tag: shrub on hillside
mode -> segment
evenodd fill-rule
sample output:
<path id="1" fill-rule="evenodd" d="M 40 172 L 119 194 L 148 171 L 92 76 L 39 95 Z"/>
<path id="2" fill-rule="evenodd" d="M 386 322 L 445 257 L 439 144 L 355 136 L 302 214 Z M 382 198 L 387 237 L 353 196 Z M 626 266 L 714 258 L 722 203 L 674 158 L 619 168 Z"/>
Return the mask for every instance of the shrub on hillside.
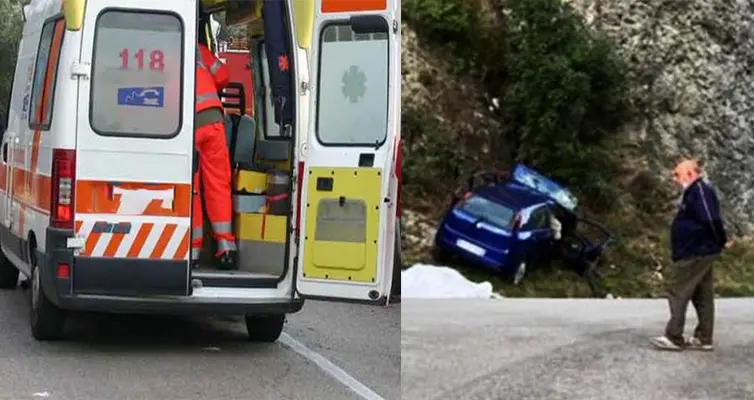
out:
<path id="1" fill-rule="evenodd" d="M 441 123 L 432 117 L 424 110 L 411 106 L 403 108 L 402 117 L 402 152 L 403 190 L 406 195 L 405 200 L 410 203 L 430 201 L 454 189 L 455 182 L 459 171 L 459 167 L 463 162 L 461 155 L 454 150 L 452 134 L 445 129 Z"/>
<path id="2" fill-rule="evenodd" d="M 581 17 L 567 4 L 559 0 L 487 0 L 483 8 L 480 1 L 458 0 L 405 0 L 403 11 L 407 20 L 420 36 L 445 48 L 464 49 L 452 54 L 465 65 L 474 67 L 472 71 L 485 85 L 486 98 L 501 98 L 499 116 L 507 127 L 501 134 L 512 159 L 524 161 L 552 176 L 562 179 L 582 194 L 591 205 L 606 206 L 612 202 L 616 172 L 612 139 L 626 116 L 624 110 L 627 85 L 625 64 L 616 54 L 611 44 L 586 27 Z"/>
<path id="3" fill-rule="evenodd" d="M 474 65 L 476 50 L 474 44 L 476 40 L 483 35 L 482 19 L 479 10 L 480 0 L 404 0 L 401 11 L 407 23 L 411 25 L 420 37 L 447 48 L 447 54 L 452 54 L 456 56 L 449 59 L 454 67 L 466 71 Z"/>
<path id="4" fill-rule="evenodd" d="M 568 181 L 590 197 L 603 196 L 611 187 L 611 180 L 615 174 L 614 161 L 608 148 L 611 136 L 617 132 L 625 116 L 626 70 L 623 62 L 615 53 L 610 43 L 599 37 L 585 26 L 581 18 L 569 5 L 557 0 L 520 0 L 512 2 L 507 27 L 506 85 L 500 90 L 503 101 L 503 111 L 507 120 L 517 122 L 507 134 L 518 143 L 515 152 L 516 158 L 524 160 Z"/>
<path id="5" fill-rule="evenodd" d="M 6 110 L 8 106 L 13 80 L 14 69 L 17 56 L 18 43 L 20 39 L 22 27 L 22 20 L 20 14 L 20 8 L 16 1 L 6 0 L 0 0 L 0 14 L 4 16 L 0 23 L 0 54 L 4 55 L 0 59 L 0 119 L 4 125 L 7 119 Z"/>

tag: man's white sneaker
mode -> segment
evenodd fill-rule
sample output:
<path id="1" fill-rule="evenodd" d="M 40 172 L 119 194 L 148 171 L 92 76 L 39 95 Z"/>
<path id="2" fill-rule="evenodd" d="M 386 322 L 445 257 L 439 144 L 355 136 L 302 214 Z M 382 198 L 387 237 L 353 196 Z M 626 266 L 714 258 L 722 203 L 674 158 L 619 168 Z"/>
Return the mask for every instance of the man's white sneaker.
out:
<path id="1" fill-rule="evenodd" d="M 684 350 L 683 348 L 675 343 L 665 336 L 660 336 L 656 337 L 650 338 L 650 342 L 657 348 L 661 350 L 678 351 Z"/>
<path id="2" fill-rule="evenodd" d="M 696 337 L 693 336 L 685 339 L 685 347 L 690 350 L 707 351 L 713 351 L 713 344 L 706 344 L 702 342 Z"/>

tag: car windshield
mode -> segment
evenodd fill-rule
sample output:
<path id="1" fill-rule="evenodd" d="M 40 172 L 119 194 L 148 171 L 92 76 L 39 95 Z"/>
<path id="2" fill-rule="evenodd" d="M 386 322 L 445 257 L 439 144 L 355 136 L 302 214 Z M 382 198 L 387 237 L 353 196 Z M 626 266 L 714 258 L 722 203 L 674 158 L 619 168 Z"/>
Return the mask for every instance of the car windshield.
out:
<path id="1" fill-rule="evenodd" d="M 495 225 L 502 228 L 510 228 L 515 213 L 512 209 L 483 197 L 479 196 L 472 196 L 466 200 L 460 208 L 460 210 L 477 218 L 484 221 Z"/>
<path id="2" fill-rule="evenodd" d="M 548 196 L 557 202 L 563 207 L 572 211 L 577 207 L 578 201 L 576 197 L 568 190 L 557 184 L 550 179 L 519 163 L 516 167 L 513 173 L 513 179 L 522 184 L 530 188 Z"/>

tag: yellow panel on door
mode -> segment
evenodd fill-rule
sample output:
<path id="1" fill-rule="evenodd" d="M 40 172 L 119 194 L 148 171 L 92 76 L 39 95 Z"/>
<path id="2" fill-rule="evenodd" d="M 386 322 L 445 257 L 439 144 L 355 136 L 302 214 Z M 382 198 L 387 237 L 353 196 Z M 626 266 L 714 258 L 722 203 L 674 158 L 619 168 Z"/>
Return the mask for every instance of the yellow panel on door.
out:
<path id="1" fill-rule="evenodd" d="M 349 243 L 330 241 L 316 241 L 316 246 L 313 251 L 314 265 L 319 266 L 326 266 L 338 269 L 360 271 L 366 267 L 366 245 L 363 243 Z"/>
<path id="2" fill-rule="evenodd" d="M 309 168 L 308 194 L 305 205 L 306 230 L 304 234 L 304 250 L 303 271 L 304 277 L 340 281 L 374 282 L 377 274 L 377 242 L 379 231 L 381 196 L 381 168 Z"/>

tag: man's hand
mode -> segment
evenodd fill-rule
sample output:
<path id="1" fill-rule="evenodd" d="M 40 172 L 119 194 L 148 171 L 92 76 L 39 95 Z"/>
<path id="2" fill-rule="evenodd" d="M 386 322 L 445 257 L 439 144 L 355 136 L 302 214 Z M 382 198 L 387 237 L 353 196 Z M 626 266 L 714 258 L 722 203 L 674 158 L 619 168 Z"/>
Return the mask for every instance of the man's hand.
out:
<path id="1" fill-rule="evenodd" d="M 728 249 L 732 248 L 734 244 L 734 240 L 732 239 L 731 239 L 727 241 L 724 246 L 727 250 Z"/>

